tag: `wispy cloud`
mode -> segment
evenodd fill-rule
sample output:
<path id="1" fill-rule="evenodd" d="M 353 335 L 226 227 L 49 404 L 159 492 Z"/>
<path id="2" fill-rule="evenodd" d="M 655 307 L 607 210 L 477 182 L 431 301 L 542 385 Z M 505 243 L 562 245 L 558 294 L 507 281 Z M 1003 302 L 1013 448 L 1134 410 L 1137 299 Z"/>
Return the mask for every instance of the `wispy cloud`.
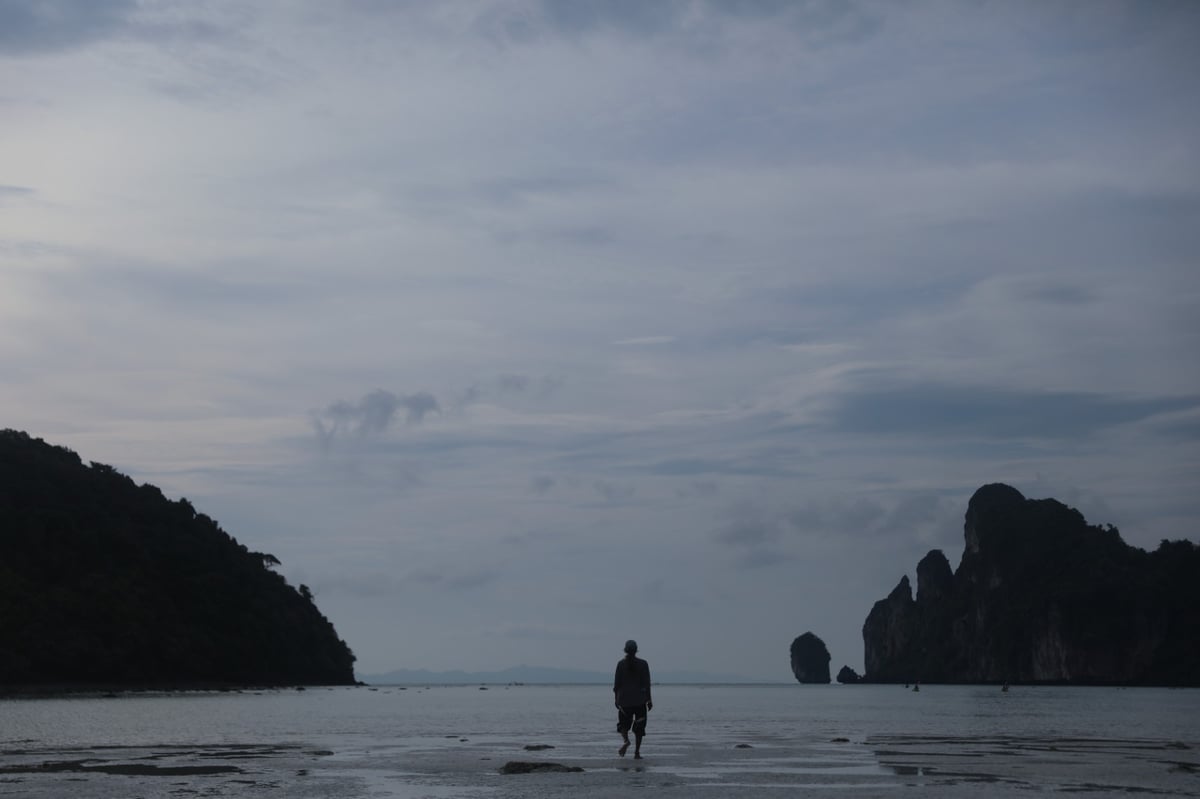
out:
<path id="1" fill-rule="evenodd" d="M 35 191 L 31 188 L 18 186 L 0 185 L 0 203 L 8 201 L 15 201 L 32 197 Z"/>
<path id="2" fill-rule="evenodd" d="M 356 402 L 340 401 L 333 403 L 313 415 L 313 424 L 319 441 L 325 448 L 334 440 L 348 436 L 361 437 L 378 436 L 386 432 L 402 412 L 406 424 L 420 424 L 428 414 L 440 411 L 439 403 L 433 395 L 425 391 L 401 396 L 380 388 L 365 395 Z"/>
<path id="3" fill-rule="evenodd" d="M 835 398 L 829 421 L 836 430 L 849 433 L 925 436 L 946 436 L 990 438 L 1077 439 L 1111 428 L 1141 422 L 1157 415 L 1200 407 L 1200 396 L 1143 398 L 1073 392 L 1020 391 L 998 386 L 961 386 L 942 384 L 911 385 L 901 382 L 889 385 L 853 389 Z"/>
<path id="4" fill-rule="evenodd" d="M 130 28 L 138 5 L 132 0 L 35 0 L 31 2 L 13 2 L 0 5 L 0 54 L 25 55 L 80 46 Z"/>
<path id="5" fill-rule="evenodd" d="M 133 0 L 18 0 L 0 4 L 0 57 L 28 57 L 65 51 L 112 39 L 128 38 L 143 41 L 154 41 L 188 39 L 203 40 L 225 35 L 222 29 L 196 14 L 190 17 L 178 8 L 167 9 L 162 13 Z"/>

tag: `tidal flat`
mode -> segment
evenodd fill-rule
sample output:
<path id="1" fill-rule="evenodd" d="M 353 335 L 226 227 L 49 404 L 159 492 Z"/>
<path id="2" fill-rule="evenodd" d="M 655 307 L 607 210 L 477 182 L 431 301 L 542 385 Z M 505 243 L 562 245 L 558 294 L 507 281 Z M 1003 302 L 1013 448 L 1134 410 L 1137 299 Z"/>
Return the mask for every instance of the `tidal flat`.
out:
<path id="1" fill-rule="evenodd" d="M 298 797 L 609 797 L 630 789 L 669 797 L 783 796 L 793 791 L 848 796 L 942 795 L 980 797 L 1056 792 L 1092 795 L 1196 796 L 1200 785 L 1200 689 L 1040 687 L 924 686 L 919 694 L 894 686 L 781 685 L 657 686 L 642 761 L 620 756 L 609 686 L 425 686 L 353 688 L 0 700 L 0 796 L 97 798 L 219 796 Z M 564 769 L 501 773 L 509 763 L 558 765 Z"/>

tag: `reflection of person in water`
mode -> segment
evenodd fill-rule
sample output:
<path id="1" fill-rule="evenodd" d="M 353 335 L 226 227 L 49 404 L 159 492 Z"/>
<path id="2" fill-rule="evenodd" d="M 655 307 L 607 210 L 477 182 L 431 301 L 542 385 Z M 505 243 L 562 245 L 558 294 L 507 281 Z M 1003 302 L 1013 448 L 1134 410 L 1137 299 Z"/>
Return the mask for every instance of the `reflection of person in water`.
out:
<path id="1" fill-rule="evenodd" d="M 624 646 L 625 656 L 616 666 L 614 682 L 614 698 L 618 713 L 617 730 L 624 741 L 617 754 L 624 757 L 630 744 L 628 733 L 632 728 L 635 738 L 635 758 L 639 760 L 642 741 L 646 730 L 647 714 L 652 707 L 650 670 L 647 661 L 636 657 L 638 647 L 636 641 L 630 639 Z"/>

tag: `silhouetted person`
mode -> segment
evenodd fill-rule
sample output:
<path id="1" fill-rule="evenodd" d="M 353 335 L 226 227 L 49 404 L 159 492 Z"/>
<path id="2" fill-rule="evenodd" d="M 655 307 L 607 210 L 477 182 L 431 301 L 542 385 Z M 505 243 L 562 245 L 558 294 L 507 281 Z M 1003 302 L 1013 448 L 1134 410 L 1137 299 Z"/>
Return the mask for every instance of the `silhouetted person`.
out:
<path id="1" fill-rule="evenodd" d="M 623 757 L 626 753 L 630 743 L 628 733 L 632 728 L 635 738 L 635 759 L 641 759 L 640 750 L 646 729 L 647 713 L 652 709 L 651 682 L 648 662 L 635 656 L 638 648 L 636 641 L 630 639 L 624 646 L 625 656 L 616 666 L 614 682 L 614 698 L 618 713 L 617 729 L 624 742 L 617 753 Z"/>

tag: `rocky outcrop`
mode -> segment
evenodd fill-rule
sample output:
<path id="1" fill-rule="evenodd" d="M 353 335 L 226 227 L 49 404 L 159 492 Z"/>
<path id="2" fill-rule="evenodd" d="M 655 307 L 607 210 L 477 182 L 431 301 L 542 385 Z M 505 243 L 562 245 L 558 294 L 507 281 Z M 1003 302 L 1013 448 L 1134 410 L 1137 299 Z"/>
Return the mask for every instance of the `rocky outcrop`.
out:
<path id="1" fill-rule="evenodd" d="M 1188 541 L 1164 542 L 1152 554 L 1126 545 L 1115 528 L 1089 525 L 1078 511 L 1052 499 L 1028 500 L 1010 486 L 995 484 L 981 487 L 969 502 L 964 525 L 965 547 L 958 569 L 952 572 L 944 554 L 935 549 L 918 563 L 916 597 L 906 575 L 886 598 L 875 603 L 862 628 L 867 682 L 993 682 L 1200 685 L 1200 558 L 1200 550 Z"/>
<path id="2" fill-rule="evenodd" d="M 831 683 L 829 665 L 831 657 L 824 642 L 812 632 L 807 632 L 793 640 L 790 651 L 792 671 L 797 680 L 802 683 L 827 684 Z"/>
<path id="3" fill-rule="evenodd" d="M 836 677 L 837 682 L 841 684 L 853 684 L 861 681 L 860 675 L 853 669 L 845 664 L 839 671 Z"/>

